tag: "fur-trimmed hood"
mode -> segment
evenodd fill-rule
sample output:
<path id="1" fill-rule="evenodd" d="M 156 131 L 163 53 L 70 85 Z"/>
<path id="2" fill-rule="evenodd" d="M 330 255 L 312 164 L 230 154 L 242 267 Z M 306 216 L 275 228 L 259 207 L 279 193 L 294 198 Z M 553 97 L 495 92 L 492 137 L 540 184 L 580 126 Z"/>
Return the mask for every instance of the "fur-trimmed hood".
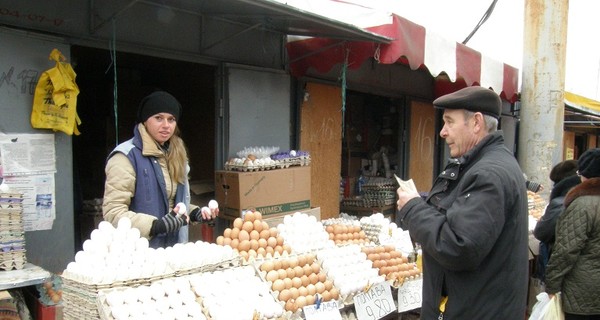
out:
<path id="1" fill-rule="evenodd" d="M 566 196 L 564 202 L 566 208 L 577 198 L 583 196 L 593 195 L 600 196 L 600 178 L 591 178 L 583 182 L 572 189 Z"/>

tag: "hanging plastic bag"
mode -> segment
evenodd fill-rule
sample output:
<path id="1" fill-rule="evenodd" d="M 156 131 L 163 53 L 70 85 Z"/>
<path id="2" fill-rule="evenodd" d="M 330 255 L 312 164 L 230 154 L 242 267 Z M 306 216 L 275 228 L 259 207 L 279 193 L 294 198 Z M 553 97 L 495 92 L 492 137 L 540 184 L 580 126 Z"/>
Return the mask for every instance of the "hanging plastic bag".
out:
<path id="1" fill-rule="evenodd" d="M 546 292 L 541 292 L 536 297 L 537 301 L 532 310 L 529 320 L 564 320 L 564 314 L 562 308 L 560 293 L 555 294 L 551 299 Z"/>
<path id="2" fill-rule="evenodd" d="M 66 59 L 59 50 L 53 49 L 48 59 L 56 62 L 56 66 L 42 73 L 35 89 L 31 119 L 31 124 L 33 128 L 42 129 L 51 129 L 55 131 L 61 131 L 69 135 L 79 135 L 80 133 L 77 127 L 81 122 L 76 112 L 77 96 L 79 93 L 79 89 L 75 81 L 76 74 L 70 64 L 65 61 Z"/>

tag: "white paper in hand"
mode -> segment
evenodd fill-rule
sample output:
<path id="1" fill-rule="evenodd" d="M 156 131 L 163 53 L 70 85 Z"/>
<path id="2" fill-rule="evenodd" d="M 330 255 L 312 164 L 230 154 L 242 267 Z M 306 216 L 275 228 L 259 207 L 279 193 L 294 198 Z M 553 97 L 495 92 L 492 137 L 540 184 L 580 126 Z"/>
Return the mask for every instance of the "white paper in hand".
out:
<path id="1" fill-rule="evenodd" d="M 418 193 L 418 192 L 414 183 L 412 179 L 407 180 L 403 180 L 399 178 L 395 173 L 394 176 L 396 179 L 399 185 L 400 189 L 406 192 L 409 192 Z"/>

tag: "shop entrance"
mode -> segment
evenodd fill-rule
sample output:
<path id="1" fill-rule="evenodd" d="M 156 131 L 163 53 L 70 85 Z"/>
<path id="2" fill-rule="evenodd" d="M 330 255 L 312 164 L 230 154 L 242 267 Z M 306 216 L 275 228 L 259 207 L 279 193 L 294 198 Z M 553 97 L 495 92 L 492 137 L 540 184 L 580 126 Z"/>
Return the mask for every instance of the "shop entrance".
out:
<path id="1" fill-rule="evenodd" d="M 191 169 L 190 174 L 193 201 L 208 202 L 214 195 L 215 141 L 215 73 L 216 67 L 207 65 L 119 52 L 116 55 L 116 76 L 113 68 L 115 64 L 109 51 L 85 47 L 73 46 L 71 50 L 71 61 L 77 76 L 76 80 L 80 90 L 77 110 L 82 123 L 79 127 L 81 135 L 73 137 L 74 207 L 76 229 L 75 236 L 76 250 L 80 250 L 82 242 L 89 238 L 89 234 L 101 218 L 101 207 L 97 205 L 104 195 L 104 167 L 107 155 L 117 144 L 132 137 L 138 103 L 141 98 L 153 90 L 160 89 L 170 92 L 179 100 L 183 107 L 182 116 L 178 124 L 182 132 L 182 136 L 188 148 Z"/>

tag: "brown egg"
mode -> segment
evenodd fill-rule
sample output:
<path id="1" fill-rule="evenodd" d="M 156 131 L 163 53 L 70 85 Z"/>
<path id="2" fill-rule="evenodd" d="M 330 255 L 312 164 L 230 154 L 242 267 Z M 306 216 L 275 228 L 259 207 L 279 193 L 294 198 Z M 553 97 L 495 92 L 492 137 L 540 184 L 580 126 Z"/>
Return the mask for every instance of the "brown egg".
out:
<path id="1" fill-rule="evenodd" d="M 306 255 L 301 255 L 297 257 L 298 259 L 298 265 L 302 267 L 304 267 L 306 265 L 306 261 L 307 259 Z"/>
<path id="2" fill-rule="evenodd" d="M 231 230 L 233 229 L 229 228 L 226 228 L 224 231 L 223 236 L 227 238 L 231 238 Z"/>
<path id="3" fill-rule="evenodd" d="M 289 255 L 291 252 L 291 246 L 287 244 L 283 244 L 283 251 L 287 252 Z"/>
<path id="4" fill-rule="evenodd" d="M 230 247 L 232 239 L 228 238 L 223 238 L 223 245 L 229 245 Z"/>
<path id="5" fill-rule="evenodd" d="M 287 273 L 285 269 L 279 269 L 277 270 L 278 274 L 278 278 L 282 279 L 287 278 Z"/>
<path id="6" fill-rule="evenodd" d="M 238 249 L 239 251 L 243 251 L 247 252 L 251 248 L 250 241 L 248 240 L 241 240 L 238 245 Z"/>
<path id="7" fill-rule="evenodd" d="M 260 248 L 264 248 L 263 249 L 267 247 L 267 241 L 265 239 L 261 238 L 260 238 L 257 240 Z"/>
<path id="8" fill-rule="evenodd" d="M 256 251 L 258 256 L 262 256 L 262 257 L 266 256 L 266 252 L 265 248 L 261 247 L 259 247 Z"/>
<path id="9" fill-rule="evenodd" d="M 224 237 L 222 236 L 218 236 L 216 240 L 216 243 L 219 245 L 224 245 Z"/>
<path id="10" fill-rule="evenodd" d="M 254 216 L 255 220 L 258 219 L 258 220 L 262 220 L 262 213 L 258 211 L 254 211 Z"/>
<path id="11" fill-rule="evenodd" d="M 282 236 L 278 235 L 276 237 L 277 241 L 277 245 L 279 246 L 283 246 L 284 242 L 284 240 Z"/>
<path id="12" fill-rule="evenodd" d="M 276 252 L 281 255 L 283 252 L 283 247 L 282 247 L 278 245 L 275 248 L 275 252 Z"/>
<path id="13" fill-rule="evenodd" d="M 276 270 L 272 270 L 266 273 L 265 279 L 268 281 L 273 282 L 278 279 L 279 279 L 279 275 L 277 271 Z"/>
<path id="14" fill-rule="evenodd" d="M 263 239 L 267 240 L 270 236 L 270 233 L 268 229 L 264 229 L 260 231 L 260 238 Z"/>
<path id="15" fill-rule="evenodd" d="M 272 256 L 274 252 L 274 248 L 273 248 L 269 246 L 268 246 L 264 249 L 266 249 L 266 253 L 271 255 Z"/>
<path id="16" fill-rule="evenodd" d="M 249 251 L 248 249 L 248 257 L 252 257 L 255 258 L 257 257 L 257 253 L 254 249 L 250 249 Z"/>
<path id="17" fill-rule="evenodd" d="M 298 288 L 299 296 L 306 296 L 308 293 L 308 289 L 304 286 L 302 286 Z"/>
<path id="18" fill-rule="evenodd" d="M 275 270 L 281 269 L 281 261 L 279 260 L 275 260 L 273 261 L 274 267 Z"/>
<path id="19" fill-rule="evenodd" d="M 281 292 L 284 288 L 285 290 L 285 284 L 283 280 L 281 279 L 275 279 L 277 280 L 273 281 L 272 289 L 275 291 Z"/>
<path id="20" fill-rule="evenodd" d="M 283 279 L 285 284 L 285 288 L 288 289 L 292 288 L 293 286 L 293 284 L 292 279 L 286 277 L 286 278 Z"/>
<path id="21" fill-rule="evenodd" d="M 319 280 L 319 278 L 317 274 L 313 273 L 308 276 L 308 277 L 310 281 L 311 284 L 316 284 Z"/>
<path id="22" fill-rule="evenodd" d="M 329 226 L 326 226 L 325 230 L 327 231 L 325 232 L 332 233 L 334 232 L 334 227 L 332 225 L 327 225 Z"/>
<path id="23" fill-rule="evenodd" d="M 326 280 L 326 274 L 323 272 L 319 272 L 318 274 L 318 278 L 320 279 L 317 279 L 321 282 L 325 282 Z"/>
<path id="24" fill-rule="evenodd" d="M 302 286 L 306 286 L 305 287 L 311 283 L 310 280 L 310 279 L 307 275 L 303 275 L 301 276 Z"/>
<path id="25" fill-rule="evenodd" d="M 297 307 L 298 308 L 300 309 L 306 306 L 306 297 L 304 295 L 300 295 L 296 300 L 295 298 L 295 303 Z"/>
<path id="26" fill-rule="evenodd" d="M 302 283 L 301 278 L 297 277 L 293 277 L 295 278 L 292 278 L 292 286 L 296 288 L 298 288 L 302 286 Z"/>
<path id="27" fill-rule="evenodd" d="M 317 293 L 322 294 L 323 291 L 325 291 L 325 284 L 321 282 L 318 282 L 314 285 Z"/>
<path id="28" fill-rule="evenodd" d="M 302 277 L 304 274 L 304 269 L 301 267 L 296 265 L 293 269 L 295 273 L 296 276 L 298 277 Z"/>
<path id="29" fill-rule="evenodd" d="M 271 238 L 272 237 L 277 237 L 278 233 L 278 231 L 276 227 L 272 227 L 270 228 L 269 229 Z"/>
<path id="30" fill-rule="evenodd" d="M 311 305 L 315 304 L 315 296 L 308 295 L 307 297 L 306 295 L 306 305 Z"/>
<path id="31" fill-rule="evenodd" d="M 291 297 L 291 294 L 289 290 L 287 289 L 282 289 L 284 290 L 280 291 L 278 298 L 280 301 L 284 301 L 284 302 L 288 301 Z"/>
<path id="32" fill-rule="evenodd" d="M 284 307 L 286 311 L 295 312 L 297 308 L 294 302 L 293 298 L 291 298 L 287 300 Z"/>
<path id="33" fill-rule="evenodd" d="M 286 271 L 287 277 L 290 278 L 294 278 L 296 276 L 295 273 L 294 269 L 292 268 L 287 268 Z"/>
<path id="34" fill-rule="evenodd" d="M 238 229 L 242 229 L 241 228 L 243 224 L 243 219 L 241 218 L 236 218 L 233 223 L 233 227 Z"/>
<path id="35" fill-rule="evenodd" d="M 291 257 L 287 260 L 289 261 L 289 266 L 292 268 L 296 267 L 297 265 L 298 267 L 298 261 L 297 257 Z"/>
<path id="36" fill-rule="evenodd" d="M 262 221 L 262 229 L 265 230 L 269 230 L 270 228 L 269 224 L 265 221 Z"/>
<path id="37" fill-rule="evenodd" d="M 231 239 L 239 239 L 239 237 L 240 229 L 238 228 L 233 228 L 230 234 Z"/>
<path id="38" fill-rule="evenodd" d="M 299 295 L 298 288 L 294 287 L 290 288 L 289 290 L 291 294 L 291 298 L 293 299 L 296 299 Z"/>
<path id="39" fill-rule="evenodd" d="M 281 268 L 285 269 L 289 268 L 289 260 L 287 259 L 282 259 L 281 262 Z"/>
<path id="40" fill-rule="evenodd" d="M 307 286 L 308 294 L 312 295 L 316 294 L 317 290 L 316 291 L 316 286 L 312 284 L 310 284 Z"/>
<path id="41" fill-rule="evenodd" d="M 311 266 L 312 271 L 313 273 L 318 274 L 320 270 L 320 265 L 318 263 L 314 262 L 313 262 Z"/>
<path id="42" fill-rule="evenodd" d="M 250 245 L 250 249 L 256 251 L 259 247 L 258 241 L 253 239 L 251 239 L 250 241 L 249 239 Z"/>
<path id="43" fill-rule="evenodd" d="M 256 240 L 260 239 L 260 235 L 258 231 L 254 230 L 251 230 L 249 233 L 251 241 L 252 240 Z"/>
<path id="44" fill-rule="evenodd" d="M 339 292 L 337 288 L 333 287 L 329 292 L 331 293 L 331 298 L 335 300 L 337 300 L 339 297 Z"/>
<path id="45" fill-rule="evenodd" d="M 269 247 L 275 248 L 277 245 L 277 241 L 275 237 L 270 237 L 267 239 L 267 243 Z"/>
<path id="46" fill-rule="evenodd" d="M 310 265 L 306 264 L 302 267 L 303 271 L 303 274 L 306 275 L 311 275 L 309 274 L 313 273 L 312 268 Z"/>
<path id="47" fill-rule="evenodd" d="M 331 280 L 327 280 L 324 282 L 325 290 L 331 290 L 333 287 L 333 282 Z"/>
<path id="48" fill-rule="evenodd" d="M 250 240 L 250 237 L 249 232 L 248 232 L 245 230 L 241 230 L 239 233 L 238 237 L 240 241 L 249 240 Z"/>
<path id="49" fill-rule="evenodd" d="M 239 239 L 232 239 L 230 245 L 233 249 L 237 249 L 239 244 Z"/>
<path id="50" fill-rule="evenodd" d="M 244 230 L 248 232 L 249 234 L 253 229 L 254 227 L 253 222 L 249 221 L 245 221 L 242 226 L 242 230 Z"/>
<path id="51" fill-rule="evenodd" d="M 248 221 L 253 222 L 255 219 L 255 214 L 251 211 L 247 211 L 244 215 L 244 221 L 246 222 Z"/>
<path id="52" fill-rule="evenodd" d="M 263 229 L 262 221 L 258 220 L 254 220 L 253 225 L 254 230 L 258 232 L 259 234 Z"/>
<path id="53" fill-rule="evenodd" d="M 329 301 L 333 298 L 331 298 L 331 293 L 328 291 L 324 291 L 322 294 L 323 301 Z"/>
<path id="54" fill-rule="evenodd" d="M 272 270 L 273 270 L 274 264 L 272 261 L 267 260 L 261 264 L 260 269 L 262 271 L 268 272 Z"/>
<path id="55" fill-rule="evenodd" d="M 313 263 L 316 258 L 315 254 L 314 254 L 310 253 L 312 254 L 307 254 L 307 257 L 306 264 L 310 264 L 309 265 Z"/>

